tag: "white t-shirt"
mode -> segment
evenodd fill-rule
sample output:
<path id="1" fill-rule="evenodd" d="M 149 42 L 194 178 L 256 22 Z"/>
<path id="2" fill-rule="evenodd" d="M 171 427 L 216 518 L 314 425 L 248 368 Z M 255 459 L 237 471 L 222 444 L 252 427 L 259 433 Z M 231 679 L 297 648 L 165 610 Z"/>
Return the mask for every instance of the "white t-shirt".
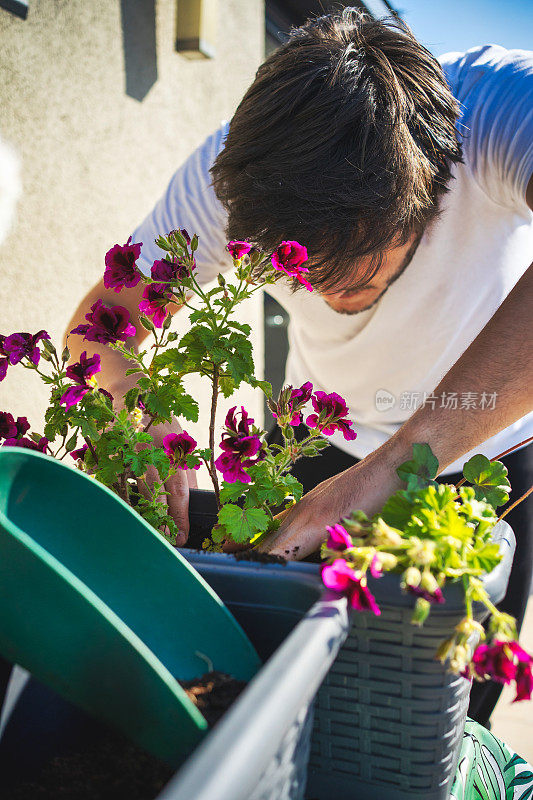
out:
<path id="1" fill-rule="evenodd" d="M 489 45 L 460 53 L 445 54 L 440 60 L 453 94 L 461 104 L 462 114 L 458 127 L 465 164 L 455 165 L 449 192 L 443 197 L 441 216 L 424 235 L 409 266 L 372 309 L 352 316 L 335 313 L 316 292 L 291 291 L 290 284 L 280 281 L 268 291 L 290 313 L 289 352 L 285 382 L 297 386 L 310 379 L 316 389 L 337 392 L 346 399 L 358 436 L 349 443 L 338 432 L 331 437 L 332 444 L 361 459 L 386 441 L 421 404 L 476 408 L 481 415 L 498 403 L 497 396 L 474 390 L 456 396 L 434 397 L 433 390 L 490 319 L 533 260 L 533 215 L 525 201 L 526 188 L 533 171 L 533 53 Z M 164 196 L 132 237 L 144 243 L 139 265 L 146 274 L 161 252 L 153 243 L 156 236 L 179 226 L 199 235 L 198 270 L 203 283 L 232 266 L 225 248 L 226 213 L 214 194 L 208 171 L 224 142 L 228 124 L 224 124 L 192 154 L 174 175 Z M 458 471 L 474 451 L 492 457 L 533 434 L 533 411 L 448 467 L 444 474 Z"/>

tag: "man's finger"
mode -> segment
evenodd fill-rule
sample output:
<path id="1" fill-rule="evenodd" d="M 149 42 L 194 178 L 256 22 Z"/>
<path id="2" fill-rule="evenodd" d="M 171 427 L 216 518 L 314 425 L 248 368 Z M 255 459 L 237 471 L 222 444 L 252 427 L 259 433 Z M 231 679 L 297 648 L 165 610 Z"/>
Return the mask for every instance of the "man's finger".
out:
<path id="1" fill-rule="evenodd" d="M 180 532 L 177 537 L 176 542 L 177 546 L 183 546 L 186 542 L 188 538 L 189 528 L 189 482 L 187 474 L 189 470 L 183 471 L 178 469 L 178 472 L 167 480 L 165 484 L 165 488 L 168 493 L 166 497 L 169 513 L 176 523 Z"/>

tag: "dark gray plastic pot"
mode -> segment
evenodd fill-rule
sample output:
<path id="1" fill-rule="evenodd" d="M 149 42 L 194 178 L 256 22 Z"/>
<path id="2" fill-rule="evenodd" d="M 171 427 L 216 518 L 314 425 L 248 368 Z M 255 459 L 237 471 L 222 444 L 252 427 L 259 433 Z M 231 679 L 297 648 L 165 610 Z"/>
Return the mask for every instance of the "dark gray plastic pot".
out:
<path id="1" fill-rule="evenodd" d="M 326 593 L 315 570 L 304 564 L 277 565 L 235 561 L 233 557 L 217 554 L 198 553 L 182 550 L 184 554 L 221 597 L 244 628 L 265 664 L 240 697 L 159 796 L 159 800 L 304 800 L 312 722 L 312 704 L 317 691 L 348 633 L 349 626 L 345 600 L 339 600 Z"/>
<path id="2" fill-rule="evenodd" d="M 434 657 L 437 648 L 464 615 L 462 588 L 459 584 L 446 586 L 444 604 L 435 606 L 423 627 L 418 628 L 410 623 L 414 599 L 400 590 L 399 576 L 390 574 L 368 582 L 382 612 L 380 617 L 367 613 L 352 613 L 349 635 L 317 694 L 308 774 L 307 797 L 319 800 L 447 800 L 453 783 L 469 701 L 470 685 L 467 680 L 449 673 Z M 485 578 L 484 584 L 494 604 L 505 596 L 516 541 L 511 529 L 503 520 L 494 530 L 494 540 L 499 542 L 503 558 L 497 568 Z M 207 492 L 196 492 L 191 501 L 192 515 L 206 536 L 212 521 L 213 501 Z M 308 577 L 318 579 L 318 565 L 292 563 L 283 568 L 295 575 L 304 570 Z M 248 565 L 229 556 L 218 556 L 234 566 L 235 575 Z M 262 564 L 261 577 L 280 568 Z"/>

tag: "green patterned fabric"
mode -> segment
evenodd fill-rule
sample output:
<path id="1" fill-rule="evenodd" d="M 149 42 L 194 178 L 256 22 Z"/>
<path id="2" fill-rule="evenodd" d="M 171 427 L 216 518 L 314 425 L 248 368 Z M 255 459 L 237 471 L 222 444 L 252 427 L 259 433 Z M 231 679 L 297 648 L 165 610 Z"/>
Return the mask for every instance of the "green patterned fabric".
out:
<path id="1" fill-rule="evenodd" d="M 533 769 L 528 763 L 486 729 L 472 720 L 467 719 L 457 771 L 451 794 L 450 800 L 533 800 Z"/>

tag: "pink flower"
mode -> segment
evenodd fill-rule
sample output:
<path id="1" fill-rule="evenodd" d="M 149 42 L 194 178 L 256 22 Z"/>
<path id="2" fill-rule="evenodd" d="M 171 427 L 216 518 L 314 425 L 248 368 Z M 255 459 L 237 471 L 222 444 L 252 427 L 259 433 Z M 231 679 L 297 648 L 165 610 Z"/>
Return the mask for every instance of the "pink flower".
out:
<path id="1" fill-rule="evenodd" d="M 371 573 L 372 577 L 376 578 L 380 578 L 383 574 L 382 570 L 381 563 L 377 554 L 374 554 L 369 568 Z"/>
<path id="2" fill-rule="evenodd" d="M 227 244 L 227 248 L 231 255 L 234 260 L 237 260 L 241 258 L 245 255 L 249 253 L 252 248 L 251 244 L 245 241 L 240 241 L 231 241 Z"/>
<path id="3" fill-rule="evenodd" d="M 356 432 L 351 429 L 353 422 L 347 418 L 348 410 L 346 403 L 343 398 L 335 392 L 328 394 L 322 391 L 317 391 L 312 398 L 312 402 L 316 413 L 307 417 L 306 422 L 307 426 L 311 428 L 316 428 L 326 435 L 330 435 L 336 430 L 340 430 L 346 440 L 354 440 L 357 436 Z"/>
<path id="4" fill-rule="evenodd" d="M 135 335 L 136 329 L 130 322 L 130 314 L 128 310 L 121 306 L 106 307 L 100 298 L 92 305 L 91 311 L 84 316 L 89 324 L 82 324 L 73 329 L 70 333 L 83 335 L 85 340 L 94 341 L 105 344 L 126 341 L 128 337 Z"/>
<path id="5" fill-rule="evenodd" d="M 9 439 L 22 437 L 29 430 L 30 425 L 26 417 L 18 417 L 15 422 L 13 415 L 8 412 L 0 412 L 0 439 Z"/>
<path id="6" fill-rule="evenodd" d="M 172 295 L 165 284 L 161 283 L 152 283 L 145 287 L 139 307 L 140 312 L 148 316 L 153 318 L 153 323 L 156 328 L 161 328 L 168 314 L 167 307 L 167 303 L 172 299 Z"/>
<path id="7" fill-rule="evenodd" d="M 472 669 L 479 678 L 489 678 L 504 684 L 509 684 L 515 679 L 517 692 L 514 702 L 530 698 L 533 691 L 533 676 L 531 668 L 533 658 L 515 641 L 508 641 L 494 640 L 490 645 L 482 644 L 477 647 L 472 658 Z"/>
<path id="8" fill-rule="evenodd" d="M 422 597 L 429 602 L 432 603 L 440 604 L 445 602 L 442 590 L 437 586 L 433 592 L 429 592 L 429 591 L 418 586 L 407 585 L 407 591 L 412 594 L 418 597 Z"/>
<path id="9" fill-rule="evenodd" d="M 84 385 L 76 385 L 68 388 L 63 394 L 60 399 L 60 404 L 64 404 L 66 409 L 68 409 L 80 402 L 87 393 L 91 391 L 91 387 Z"/>
<path id="10" fill-rule="evenodd" d="M 359 610 L 370 610 L 378 617 L 381 613 L 374 597 L 369 590 L 364 579 L 360 578 L 344 559 L 341 558 L 334 560 L 333 564 L 323 566 L 321 572 L 322 579 L 325 586 L 346 596 L 352 608 Z"/>
<path id="11" fill-rule="evenodd" d="M 88 379 L 90 378 L 101 370 L 100 361 L 101 361 L 99 353 L 88 358 L 86 350 L 80 356 L 80 361 L 68 366 L 66 370 L 66 376 L 80 385 L 85 385 Z"/>
<path id="12" fill-rule="evenodd" d="M 16 438 L 18 433 L 17 426 L 15 422 L 14 417 L 8 412 L 0 412 L 0 439 L 4 438 L 5 439 Z"/>
<path id="13" fill-rule="evenodd" d="M 0 360 L 0 382 L 4 380 L 7 374 L 8 363 L 8 358 L 6 357 L 1 357 Z"/>
<path id="14" fill-rule="evenodd" d="M 533 676 L 531 666 L 531 658 L 529 662 L 519 661 L 517 666 L 515 679 L 516 683 L 516 688 L 517 694 L 513 701 L 514 702 L 520 701 L 525 699 L 530 700 L 533 692 Z"/>
<path id="15" fill-rule="evenodd" d="M 49 340 L 50 336 L 46 331 L 42 330 L 33 335 L 24 332 L 16 333 L 6 336 L 0 336 L 0 354 L 6 357 L 10 365 L 14 365 L 20 362 L 24 358 L 28 358 L 28 360 L 36 366 L 39 362 L 41 353 L 37 345 L 39 341 L 45 339 Z M 0 373 L 0 379 L 4 378 L 7 371 L 7 363 L 2 366 Z"/>
<path id="16" fill-rule="evenodd" d="M 276 419 L 282 419 L 282 424 L 286 424 L 285 420 L 290 415 L 289 425 L 296 426 L 301 425 L 302 419 L 302 408 L 310 400 L 313 390 L 313 385 L 309 382 L 307 382 L 297 389 L 293 389 L 290 385 L 281 390 L 277 404 L 270 400 L 269 405 L 273 415 Z"/>
<path id="17" fill-rule="evenodd" d="M 351 537 L 342 525 L 336 524 L 333 526 L 328 526 L 327 529 L 329 536 L 327 543 L 328 549 L 342 551 L 353 546 Z"/>
<path id="18" fill-rule="evenodd" d="M 197 446 L 197 442 L 189 435 L 184 431 L 178 434 L 169 434 L 163 438 L 163 448 L 171 463 L 172 464 L 183 470 L 188 469 L 186 461 L 186 456 L 192 453 Z M 200 463 L 192 468 L 199 469 Z"/>
<path id="19" fill-rule="evenodd" d="M 136 265 L 136 261 L 140 256 L 142 243 L 137 243 L 131 244 L 131 236 L 125 245 L 121 246 L 117 244 L 110 249 L 106 254 L 105 259 L 104 286 L 107 288 L 112 288 L 118 293 L 124 288 L 132 288 L 138 284 L 141 279 L 141 275 Z"/>
<path id="20" fill-rule="evenodd" d="M 183 262 L 175 260 L 171 261 L 164 259 L 154 261 L 151 270 L 151 276 L 153 280 L 165 283 L 172 283 L 182 281 L 190 275 L 189 268 Z"/>
<path id="21" fill-rule="evenodd" d="M 241 406 L 241 412 L 236 412 L 236 406 L 233 406 L 227 413 L 225 420 L 225 430 L 233 436 L 249 436 L 251 432 L 254 419 L 250 417 L 244 407 Z M 237 421 L 237 415 L 240 414 L 240 420 Z"/>
<path id="22" fill-rule="evenodd" d="M 68 387 L 60 399 L 60 404 L 64 404 L 66 409 L 68 409 L 80 402 L 85 395 L 94 388 L 87 384 L 87 381 L 95 374 L 100 371 L 100 356 L 98 353 L 88 358 L 86 350 L 80 355 L 80 361 L 68 366 L 66 370 L 66 375 L 78 385 Z M 100 390 L 109 395 L 105 390 Z"/>
<path id="23" fill-rule="evenodd" d="M 84 444 L 79 448 L 70 452 L 71 457 L 75 459 L 76 460 L 80 460 L 78 459 L 84 460 L 85 454 L 89 448 L 87 444 Z"/>
<path id="24" fill-rule="evenodd" d="M 42 437 L 37 443 L 30 439 L 25 437 L 17 438 L 6 439 L 3 446 L 7 446 L 24 448 L 46 453 L 48 446 L 48 440 L 46 437 Z"/>
<path id="25" fill-rule="evenodd" d="M 262 460 L 265 455 L 262 449 L 262 443 L 258 434 L 252 433 L 252 425 L 254 421 L 241 405 L 241 418 L 237 421 L 236 406 L 228 411 L 225 422 L 225 430 L 219 447 L 224 451 L 215 462 L 215 466 L 223 475 L 224 480 L 231 483 L 238 481 L 245 483 L 250 483 L 252 478 L 243 470 Z"/>
<path id="26" fill-rule="evenodd" d="M 307 249 L 295 241 L 283 241 L 274 252 L 271 258 L 272 263 L 275 269 L 284 273 L 288 276 L 294 278 L 309 291 L 312 291 L 312 285 L 304 278 L 304 273 L 309 273 L 309 269 L 301 266 L 308 258 Z"/>

